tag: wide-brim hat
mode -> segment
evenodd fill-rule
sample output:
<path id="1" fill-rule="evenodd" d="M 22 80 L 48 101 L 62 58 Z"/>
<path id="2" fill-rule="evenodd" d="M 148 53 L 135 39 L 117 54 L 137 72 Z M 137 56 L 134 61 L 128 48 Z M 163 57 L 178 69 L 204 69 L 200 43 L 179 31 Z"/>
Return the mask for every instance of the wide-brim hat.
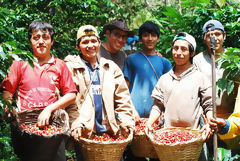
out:
<path id="1" fill-rule="evenodd" d="M 133 37 L 135 33 L 134 31 L 130 31 L 125 20 L 123 19 L 119 19 L 112 22 L 113 23 L 104 26 L 103 28 L 103 32 L 106 33 L 107 30 L 119 29 L 120 30 L 127 32 L 127 33 L 129 37 Z"/>

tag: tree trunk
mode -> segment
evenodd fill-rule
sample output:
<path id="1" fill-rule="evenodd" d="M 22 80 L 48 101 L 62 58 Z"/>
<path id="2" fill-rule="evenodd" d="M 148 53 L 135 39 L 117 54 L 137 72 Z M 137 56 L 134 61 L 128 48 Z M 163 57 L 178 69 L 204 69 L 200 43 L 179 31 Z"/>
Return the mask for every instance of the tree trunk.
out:
<path id="1" fill-rule="evenodd" d="M 182 11 L 181 0 L 179 0 L 179 12 L 182 16 Z"/>

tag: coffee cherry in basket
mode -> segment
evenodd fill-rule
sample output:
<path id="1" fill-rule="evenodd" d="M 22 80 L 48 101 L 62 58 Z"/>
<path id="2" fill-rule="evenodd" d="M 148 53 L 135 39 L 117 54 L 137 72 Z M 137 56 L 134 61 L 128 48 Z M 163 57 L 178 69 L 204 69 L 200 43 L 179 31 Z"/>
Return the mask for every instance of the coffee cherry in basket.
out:
<path id="1" fill-rule="evenodd" d="M 138 121 L 135 123 L 136 133 L 144 133 L 145 129 L 147 125 L 147 119 L 140 119 L 142 120 Z M 153 130 L 157 130 L 161 128 L 162 127 L 158 126 L 155 122 L 152 126 L 153 126 Z"/>
<path id="2" fill-rule="evenodd" d="M 34 133 L 40 135 L 48 135 L 59 134 L 63 132 L 63 129 L 59 128 L 55 128 L 57 127 L 51 125 L 47 125 L 42 128 L 40 128 L 35 124 L 27 124 L 27 125 L 23 123 L 24 124 L 21 124 L 22 131 L 23 130 L 25 130 L 31 133 Z"/>
<path id="3" fill-rule="evenodd" d="M 91 137 L 89 139 L 91 140 L 103 142 L 110 142 L 117 141 L 121 141 L 127 139 L 121 134 L 119 134 L 115 136 L 112 136 L 106 133 L 101 133 L 103 134 L 95 134 Z"/>
<path id="4" fill-rule="evenodd" d="M 197 134 L 189 132 L 172 131 L 170 132 L 164 132 L 159 134 L 154 137 L 154 140 L 160 143 L 167 144 L 180 143 L 185 142 L 196 139 L 199 137 L 199 134 Z"/>

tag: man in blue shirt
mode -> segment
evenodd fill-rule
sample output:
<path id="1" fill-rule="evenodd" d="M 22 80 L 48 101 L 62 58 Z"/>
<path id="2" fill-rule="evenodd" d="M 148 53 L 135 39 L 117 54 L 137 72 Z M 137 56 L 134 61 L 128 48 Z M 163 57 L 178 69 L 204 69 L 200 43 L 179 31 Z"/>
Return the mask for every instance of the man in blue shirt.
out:
<path id="1" fill-rule="evenodd" d="M 157 83 L 158 79 L 164 74 L 168 72 L 172 67 L 170 61 L 162 57 L 155 49 L 156 45 L 159 40 L 159 36 L 160 32 L 159 27 L 151 21 L 147 21 L 139 27 L 139 39 L 142 44 L 142 50 L 133 54 L 129 55 L 125 61 L 124 68 L 124 76 L 128 84 L 131 95 L 132 100 L 135 107 L 140 116 L 140 117 L 148 118 L 153 102 L 153 98 L 151 97 L 152 91 Z"/>

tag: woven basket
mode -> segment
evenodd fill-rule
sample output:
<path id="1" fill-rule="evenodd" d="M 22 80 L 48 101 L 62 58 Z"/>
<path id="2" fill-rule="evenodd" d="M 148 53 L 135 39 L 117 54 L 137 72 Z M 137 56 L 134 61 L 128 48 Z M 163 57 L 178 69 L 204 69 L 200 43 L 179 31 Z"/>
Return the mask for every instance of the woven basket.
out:
<path id="1" fill-rule="evenodd" d="M 69 135 L 70 130 L 69 125 L 69 119 L 68 115 L 65 110 L 60 109 L 55 111 L 54 111 L 49 120 L 49 124 L 54 126 L 58 128 L 62 128 L 63 129 L 63 133 Z M 28 124 L 36 124 L 39 115 L 42 111 L 41 109 L 37 109 L 35 110 L 25 110 L 17 113 L 16 119 L 17 121 L 17 125 L 20 127 L 21 124 L 23 123 L 27 125 Z"/>
<path id="2" fill-rule="evenodd" d="M 197 161 L 200 155 L 202 148 L 203 143 L 202 132 L 201 134 L 200 130 L 194 130 L 186 128 L 165 128 L 158 131 L 154 134 L 152 133 L 149 134 L 149 137 L 151 141 L 153 144 L 158 156 L 161 161 L 187 161 L 185 160 Z M 170 132 L 172 131 L 187 132 L 187 131 L 192 133 L 199 134 L 199 138 L 192 140 L 191 140 L 187 142 L 170 144 L 165 144 L 157 142 L 153 139 L 154 135 L 156 134 L 156 135 L 161 133 L 164 132 L 168 132 L 166 131 Z"/>
<path id="3" fill-rule="evenodd" d="M 135 133 L 133 139 L 133 140 L 130 147 L 132 152 L 134 156 L 139 157 L 156 158 L 158 158 L 157 154 L 151 142 L 144 132 L 140 132 L 142 133 Z M 141 118 L 144 119 L 148 119 L 146 118 Z"/>
<path id="4" fill-rule="evenodd" d="M 85 161 L 120 161 L 121 158 L 126 147 L 128 143 L 132 141 L 133 136 L 133 132 L 131 130 L 130 133 L 128 135 L 126 140 L 110 142 L 102 142 L 91 140 L 81 137 L 79 141 L 81 148 L 82 154 Z"/>

